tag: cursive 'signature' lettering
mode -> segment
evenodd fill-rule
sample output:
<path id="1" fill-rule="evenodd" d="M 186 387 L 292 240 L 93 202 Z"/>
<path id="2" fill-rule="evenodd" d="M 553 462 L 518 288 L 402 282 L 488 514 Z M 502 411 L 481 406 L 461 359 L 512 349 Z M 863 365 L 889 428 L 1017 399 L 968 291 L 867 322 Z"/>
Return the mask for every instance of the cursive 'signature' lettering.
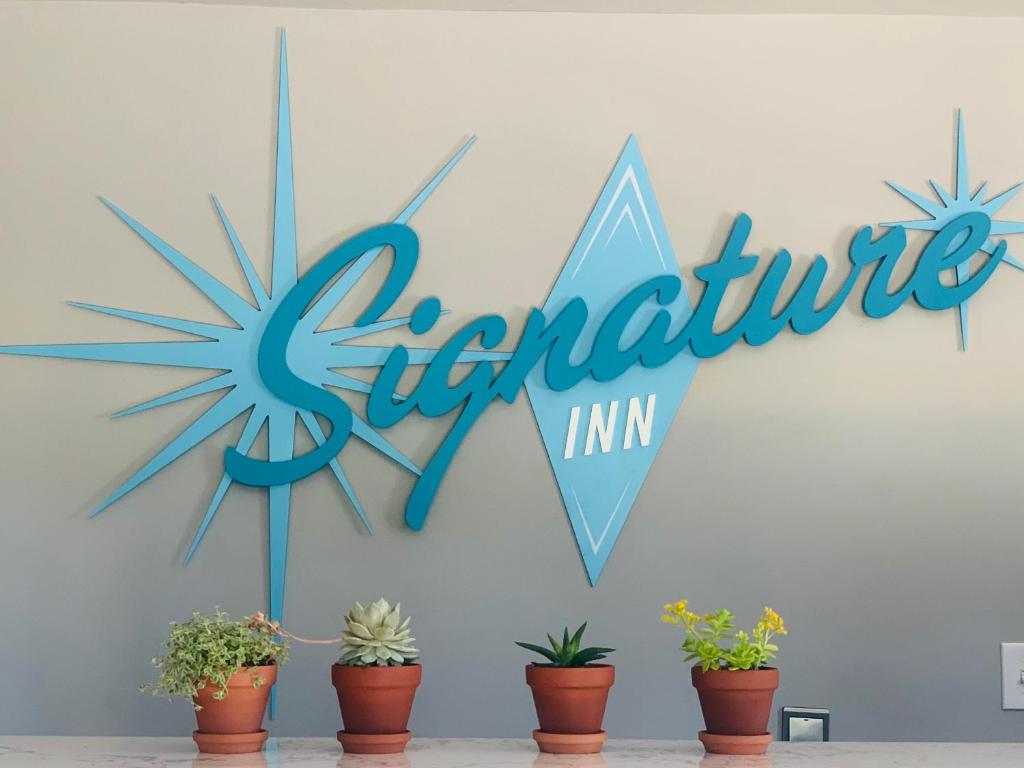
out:
<path id="1" fill-rule="evenodd" d="M 417 481 L 406 505 L 405 522 L 416 531 L 424 525 L 437 489 L 468 431 L 495 398 L 513 402 L 530 371 L 543 360 L 545 383 L 556 392 L 569 389 L 587 377 L 609 382 L 636 364 L 653 369 L 681 354 L 709 357 L 719 355 L 741 339 L 751 346 L 766 344 L 788 325 L 796 334 L 812 334 L 827 324 L 844 304 L 860 276 L 874 264 L 862 301 L 865 314 L 876 319 L 892 314 L 911 297 L 924 309 L 943 310 L 964 302 L 986 282 L 1005 255 L 1006 243 L 1001 241 L 991 255 L 980 250 L 988 238 L 992 222 L 986 214 L 971 211 L 949 222 L 923 247 L 912 274 L 898 288 L 891 285 L 895 267 L 908 246 L 903 228 L 891 227 L 875 239 L 870 226 L 857 231 L 848 250 L 850 269 L 841 287 L 830 297 L 819 296 L 829 268 L 824 256 L 816 256 L 789 301 L 777 313 L 773 312 L 793 263 L 789 251 L 779 250 L 763 275 L 744 314 L 731 327 L 716 331 L 718 309 L 732 281 L 752 274 L 760 257 L 743 253 L 752 227 L 750 217 L 739 213 L 718 259 L 695 270 L 695 275 L 704 285 L 702 297 L 684 327 L 670 336 L 671 306 L 683 291 L 680 279 L 673 276 L 657 276 L 629 290 L 602 319 L 589 351 L 575 348 L 590 315 L 582 298 L 571 299 L 552 319 L 532 308 L 517 346 L 499 373 L 491 361 L 472 362 L 470 370 L 452 385 L 452 374 L 461 353 L 472 344 L 491 351 L 506 339 L 507 323 L 499 314 L 482 315 L 460 328 L 435 354 L 413 391 L 403 400 L 394 395 L 409 362 L 408 350 L 400 345 L 391 350 L 369 394 L 367 420 L 381 429 L 395 424 L 414 410 L 430 418 L 457 411 L 458 416 Z M 322 413 L 332 424 L 332 435 L 319 449 L 285 461 L 259 461 L 228 449 L 225 458 L 228 473 L 243 484 L 267 486 L 291 482 L 322 468 L 343 448 L 352 426 L 352 413 L 342 399 L 299 378 L 288 369 L 285 353 L 292 331 L 309 304 L 335 275 L 365 251 L 387 244 L 395 251 L 392 269 L 369 308 L 357 320 L 358 327 L 375 321 L 392 306 L 410 281 L 418 258 L 418 238 L 410 228 L 393 223 L 366 230 L 332 250 L 300 280 L 273 314 L 259 346 L 259 374 L 271 393 L 294 406 Z M 418 304 L 409 327 L 415 335 L 428 332 L 438 320 L 440 303 L 433 297 Z M 941 276 L 980 252 L 985 260 L 965 281 L 946 285 Z M 660 308 L 628 346 L 623 345 L 625 330 L 639 310 L 654 305 Z"/>

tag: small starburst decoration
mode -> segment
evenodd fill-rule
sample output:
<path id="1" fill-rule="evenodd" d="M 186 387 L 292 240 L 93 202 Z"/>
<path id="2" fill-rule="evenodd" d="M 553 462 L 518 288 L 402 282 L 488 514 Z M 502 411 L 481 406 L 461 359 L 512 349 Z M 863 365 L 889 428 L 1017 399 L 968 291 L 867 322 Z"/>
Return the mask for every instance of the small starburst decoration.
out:
<path id="1" fill-rule="evenodd" d="M 952 220 L 965 213 L 978 212 L 987 215 L 991 222 L 990 235 L 995 236 L 1024 233 L 1024 222 L 998 220 L 992 217 L 1024 187 L 1024 183 L 1019 183 L 1004 192 L 985 201 L 989 182 L 983 182 L 971 193 L 968 177 L 968 163 L 962 112 L 957 111 L 957 128 L 955 182 L 955 193 L 951 194 L 933 179 L 928 181 L 939 200 L 934 200 L 917 194 L 894 182 L 886 181 L 887 185 L 927 214 L 931 218 L 925 219 L 882 223 L 888 227 L 901 226 L 908 229 L 938 232 Z M 967 300 L 958 305 L 962 349 L 966 352 L 968 344 L 968 313 Z M 955 273 L 957 285 L 962 285 L 970 277 L 970 265 L 968 260 L 956 266 Z M 1024 270 L 1024 264 L 1007 253 L 1004 257 L 1004 262 L 1020 270 Z M 995 251 L 997 243 L 990 238 L 980 249 L 991 255 Z M 963 240 L 955 240 L 950 248 L 959 247 Z"/>
<path id="2" fill-rule="evenodd" d="M 267 455 L 273 462 L 295 457 L 295 434 L 300 425 L 318 447 L 327 440 L 314 414 L 273 397 L 262 383 L 257 370 L 256 352 L 265 326 L 278 305 L 298 280 L 296 230 L 286 40 L 281 33 L 271 285 L 266 287 L 249 258 L 239 236 L 216 196 L 212 202 L 251 294 L 251 299 L 234 291 L 118 207 L 101 197 L 101 201 L 172 267 L 201 292 L 231 321 L 231 325 L 214 324 L 71 301 L 74 307 L 185 334 L 191 339 L 176 341 L 1 346 L 0 354 L 202 369 L 218 372 L 209 378 L 113 414 L 113 419 L 138 414 L 205 394 L 223 392 L 220 398 L 152 457 L 89 514 L 95 516 L 239 417 L 245 417 L 235 450 L 248 455 L 266 425 Z M 344 371 L 383 365 L 392 347 L 350 343 L 372 334 L 409 325 L 411 317 L 385 319 L 361 327 L 349 326 L 324 330 L 320 327 L 384 249 L 378 248 L 364 253 L 314 302 L 292 332 L 287 362 L 294 373 L 312 384 L 365 395 L 372 385 Z M 282 620 L 291 489 L 289 484 L 269 487 L 269 616 L 274 621 Z M 421 475 L 421 469 L 353 410 L 352 434 L 406 470 Z M 406 224 L 471 147 L 472 137 L 454 154 L 393 221 Z M 224 471 L 184 558 L 186 565 L 194 555 L 234 480 Z M 364 527 L 372 533 L 370 523 L 350 481 L 335 456 L 328 467 Z M 459 362 L 508 359 L 508 353 L 468 350 L 458 357 Z M 436 349 L 409 349 L 411 365 L 425 365 L 433 359 Z"/>

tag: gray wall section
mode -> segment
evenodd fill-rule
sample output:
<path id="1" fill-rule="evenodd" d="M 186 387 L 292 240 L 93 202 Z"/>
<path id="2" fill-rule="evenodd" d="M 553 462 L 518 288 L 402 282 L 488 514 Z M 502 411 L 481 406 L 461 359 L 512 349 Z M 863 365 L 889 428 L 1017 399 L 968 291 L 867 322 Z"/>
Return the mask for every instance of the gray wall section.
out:
<path id="1" fill-rule="evenodd" d="M 455 311 L 428 343 L 483 311 L 504 312 L 518 329 L 527 308 L 542 303 L 629 132 L 637 134 L 684 274 L 715 256 L 736 210 L 752 213 L 756 253 L 788 245 L 802 266 L 822 250 L 843 277 L 846 245 L 855 225 L 911 217 L 915 211 L 880 183 L 888 177 L 922 191 L 928 177 L 951 183 L 955 107 L 965 108 L 973 178 L 1001 191 L 1024 177 L 1021 21 L 919 18 L 737 17 L 332 12 L 165 5 L 8 3 L 0 5 L 2 183 L 0 187 L 0 307 L 3 343 L 170 338 L 142 327 L 73 310 L 69 298 L 218 322 L 219 315 L 95 199 L 106 194 L 234 287 L 244 285 L 205 193 L 217 191 L 260 268 L 269 266 L 277 28 L 289 28 L 301 267 L 339 239 L 392 215 L 469 132 L 481 140 L 414 222 L 423 242 L 422 263 L 398 310 L 436 293 Z M 832 707 L 835 739 L 1019 740 L 1023 715 L 1000 711 L 998 642 L 1023 640 L 1019 451 L 1023 275 L 1005 266 L 972 303 L 970 353 L 957 352 L 955 316 L 906 307 L 883 322 L 865 319 L 854 299 L 825 331 L 808 339 L 786 334 L 764 349 L 741 348 L 702 364 L 597 589 L 589 588 L 527 402 L 493 406 L 465 442 L 421 534 L 404 529 L 400 517 L 413 477 L 355 444 L 344 450 L 345 465 L 378 530 L 366 537 L 328 476 L 318 475 L 294 488 L 286 625 L 303 636 L 334 636 L 351 601 L 388 595 L 412 613 L 426 668 L 411 727 L 429 736 L 527 736 L 534 722 L 521 653 L 511 642 L 589 618 L 589 640 L 620 649 L 606 727 L 619 737 L 694 737 L 700 717 L 673 631 L 658 622 L 660 604 L 685 594 L 699 607 L 729 606 L 748 622 L 769 602 L 788 619 L 778 704 Z M 193 564 L 179 561 L 219 477 L 222 447 L 241 427 L 233 425 L 92 521 L 85 514 L 204 407 L 193 401 L 111 423 L 109 413 L 196 379 L 178 371 L 0 357 L 2 532 L 0 733 L 185 734 L 192 728 L 189 707 L 138 694 L 169 621 L 218 604 L 239 615 L 266 604 L 265 499 L 258 490 L 233 489 Z M 339 723 L 328 672 L 334 650 L 298 647 L 283 677 L 276 734 L 331 735 Z M 428 460 L 450 420 L 409 419 L 388 434 L 420 463 Z M 750 293 L 749 283 L 729 297 L 729 317 Z M 1005 208 L 1005 218 L 1024 218 L 1020 199 Z"/>

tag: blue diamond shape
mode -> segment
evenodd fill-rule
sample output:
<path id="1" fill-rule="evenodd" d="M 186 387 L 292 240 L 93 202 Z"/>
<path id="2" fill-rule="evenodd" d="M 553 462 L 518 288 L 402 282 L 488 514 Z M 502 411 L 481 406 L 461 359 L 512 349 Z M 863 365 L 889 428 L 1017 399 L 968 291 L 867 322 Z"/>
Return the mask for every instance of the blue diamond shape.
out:
<path id="1" fill-rule="evenodd" d="M 611 382 L 599 383 L 589 377 L 568 391 L 557 392 L 548 388 L 540 365 L 527 376 L 526 389 L 592 586 L 597 582 L 700 361 L 687 351 L 656 370 L 635 366 Z M 588 353 L 601 320 L 624 294 L 646 280 L 662 275 L 681 276 L 636 140 L 630 137 L 544 306 L 545 316 L 554 317 L 568 301 L 577 296 L 585 299 L 591 319 L 577 343 L 572 362 L 579 363 Z M 627 327 L 621 346 L 629 346 L 646 327 L 659 307 L 643 307 Z M 673 318 L 672 336 L 693 313 L 684 291 L 668 309 Z"/>

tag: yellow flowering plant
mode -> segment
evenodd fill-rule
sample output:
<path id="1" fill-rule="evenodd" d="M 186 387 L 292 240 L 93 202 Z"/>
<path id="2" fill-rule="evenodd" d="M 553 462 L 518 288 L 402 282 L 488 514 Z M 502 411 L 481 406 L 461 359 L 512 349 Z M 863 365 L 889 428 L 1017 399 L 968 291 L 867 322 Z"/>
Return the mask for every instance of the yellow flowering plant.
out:
<path id="1" fill-rule="evenodd" d="M 687 654 L 684 661 L 698 660 L 703 671 L 724 669 L 731 670 L 752 670 L 761 668 L 777 654 L 778 646 L 771 642 L 774 636 L 788 634 L 783 618 L 769 607 L 765 607 L 761 617 L 751 632 L 734 629 L 734 616 L 727 609 L 721 609 L 715 613 L 700 615 L 688 610 L 688 600 L 664 604 L 664 613 L 661 618 L 664 623 L 684 628 L 685 637 L 680 649 Z"/>

